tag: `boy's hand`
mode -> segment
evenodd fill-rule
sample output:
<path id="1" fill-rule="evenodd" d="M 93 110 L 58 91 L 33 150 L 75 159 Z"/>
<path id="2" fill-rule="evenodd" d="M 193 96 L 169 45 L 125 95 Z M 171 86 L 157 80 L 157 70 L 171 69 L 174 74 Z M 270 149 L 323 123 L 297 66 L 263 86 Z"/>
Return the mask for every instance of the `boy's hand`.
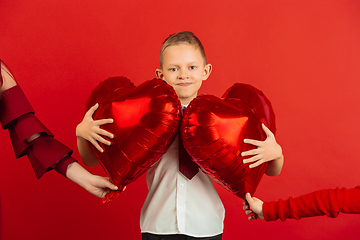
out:
<path id="1" fill-rule="evenodd" d="M 250 193 L 247 193 L 246 196 L 246 202 L 244 199 L 243 204 L 243 210 L 245 210 L 246 215 L 250 215 L 248 218 L 250 221 L 255 219 L 259 218 L 264 220 L 263 211 L 262 209 L 263 203 L 260 199 L 253 197 L 251 197 Z"/>
<path id="2" fill-rule="evenodd" d="M 262 123 L 262 127 L 267 137 L 265 141 L 252 140 L 248 139 L 244 139 L 244 143 L 250 144 L 255 146 L 258 148 L 244 152 L 242 152 L 241 156 L 253 156 L 251 157 L 243 160 L 243 163 L 254 163 L 250 165 L 249 164 L 249 168 L 253 168 L 258 166 L 266 162 L 278 159 L 282 157 L 282 149 L 280 145 L 276 142 L 274 134 L 263 124 Z"/>
<path id="3" fill-rule="evenodd" d="M 97 142 L 100 142 L 107 145 L 111 145 L 111 142 L 107 140 L 100 136 L 100 134 L 113 139 L 114 135 L 107 131 L 100 128 L 100 126 L 105 124 L 112 123 L 113 123 L 113 119 L 103 119 L 94 121 L 92 117 L 95 111 L 99 108 L 99 104 L 97 103 L 87 111 L 81 123 L 77 125 L 76 130 L 76 135 L 78 138 L 82 138 L 88 141 L 94 145 L 100 152 L 104 151 Z"/>

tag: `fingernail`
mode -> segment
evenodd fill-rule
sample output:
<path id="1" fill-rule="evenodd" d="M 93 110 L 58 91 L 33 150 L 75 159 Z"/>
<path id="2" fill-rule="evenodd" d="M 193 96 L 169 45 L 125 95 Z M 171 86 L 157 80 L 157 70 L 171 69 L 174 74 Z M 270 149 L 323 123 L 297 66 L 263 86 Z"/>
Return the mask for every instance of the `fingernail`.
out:
<path id="1" fill-rule="evenodd" d="M 110 138 L 114 138 L 114 135 L 112 134 L 111 133 Z"/>
<path id="2" fill-rule="evenodd" d="M 246 164 L 247 163 L 246 160 L 243 160 L 243 163 Z"/>

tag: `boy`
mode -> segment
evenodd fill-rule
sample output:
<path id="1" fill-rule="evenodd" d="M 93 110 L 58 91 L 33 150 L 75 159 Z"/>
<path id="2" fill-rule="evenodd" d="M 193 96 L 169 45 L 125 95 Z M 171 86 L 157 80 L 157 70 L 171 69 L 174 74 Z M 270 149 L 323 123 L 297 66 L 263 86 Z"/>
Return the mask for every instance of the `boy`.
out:
<path id="1" fill-rule="evenodd" d="M 211 179 L 199 170 L 194 177 L 189 179 L 179 172 L 179 158 L 178 139 L 176 139 L 162 157 L 147 173 L 147 183 L 149 191 L 141 212 L 140 222 L 143 239 L 222 239 L 223 225 L 225 211 L 222 203 L 214 187 Z M 158 78 L 163 80 L 173 87 L 178 96 L 183 107 L 187 106 L 197 95 L 203 81 L 207 80 L 212 70 L 212 65 L 207 63 L 205 52 L 200 40 L 190 32 L 180 32 L 167 37 L 160 51 L 160 69 L 156 69 L 155 73 Z M 91 141 L 101 152 L 101 149 L 96 140 L 108 145 L 111 143 L 102 138 L 98 134 L 112 137 L 110 133 L 100 129 L 100 125 L 112 122 L 112 119 L 93 121 L 91 116 L 98 106 L 94 106 L 87 112 L 82 123 L 78 124 L 77 131 L 79 152 L 85 164 L 94 165 L 98 163 L 96 157 L 91 152 L 86 140 Z M 258 148 L 241 154 L 245 156 L 255 155 L 244 162 L 252 163 L 251 167 L 255 167 L 265 162 L 270 161 L 265 174 L 272 175 L 279 175 L 283 164 L 282 148 L 277 144 L 273 135 L 265 126 L 264 130 L 268 137 L 265 141 L 246 140 L 247 143 L 257 146 Z"/>

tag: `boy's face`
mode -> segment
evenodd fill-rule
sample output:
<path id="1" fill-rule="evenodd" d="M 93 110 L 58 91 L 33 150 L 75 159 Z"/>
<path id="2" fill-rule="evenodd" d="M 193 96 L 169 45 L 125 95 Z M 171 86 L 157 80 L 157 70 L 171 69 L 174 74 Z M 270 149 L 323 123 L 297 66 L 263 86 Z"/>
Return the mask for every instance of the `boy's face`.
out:
<path id="1" fill-rule="evenodd" d="M 162 69 L 156 69 L 156 76 L 166 82 L 173 87 L 179 98 L 181 103 L 185 105 L 189 104 L 197 95 L 198 91 L 202 85 L 202 81 L 206 80 L 210 75 L 212 68 L 211 64 L 206 65 L 202 56 L 200 50 L 189 44 L 185 43 L 178 44 L 167 47 L 163 53 L 163 58 Z"/>

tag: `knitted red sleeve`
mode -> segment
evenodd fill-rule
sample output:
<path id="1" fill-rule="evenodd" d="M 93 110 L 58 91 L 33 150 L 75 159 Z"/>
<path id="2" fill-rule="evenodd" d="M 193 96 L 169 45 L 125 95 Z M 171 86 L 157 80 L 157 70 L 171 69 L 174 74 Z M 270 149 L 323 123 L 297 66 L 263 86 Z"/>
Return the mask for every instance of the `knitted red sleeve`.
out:
<path id="1" fill-rule="evenodd" d="M 360 214 L 360 185 L 355 188 L 348 189 L 344 188 L 341 188 L 321 190 L 294 198 L 290 197 L 289 199 L 285 200 L 280 199 L 279 201 L 269 202 L 264 202 L 263 207 L 263 213 L 266 221 L 274 221 L 280 218 L 283 221 L 288 218 L 292 218 L 299 219 L 304 217 L 308 217 L 325 215 L 329 217 L 336 217 L 340 212 L 345 213 L 349 213 Z"/>

